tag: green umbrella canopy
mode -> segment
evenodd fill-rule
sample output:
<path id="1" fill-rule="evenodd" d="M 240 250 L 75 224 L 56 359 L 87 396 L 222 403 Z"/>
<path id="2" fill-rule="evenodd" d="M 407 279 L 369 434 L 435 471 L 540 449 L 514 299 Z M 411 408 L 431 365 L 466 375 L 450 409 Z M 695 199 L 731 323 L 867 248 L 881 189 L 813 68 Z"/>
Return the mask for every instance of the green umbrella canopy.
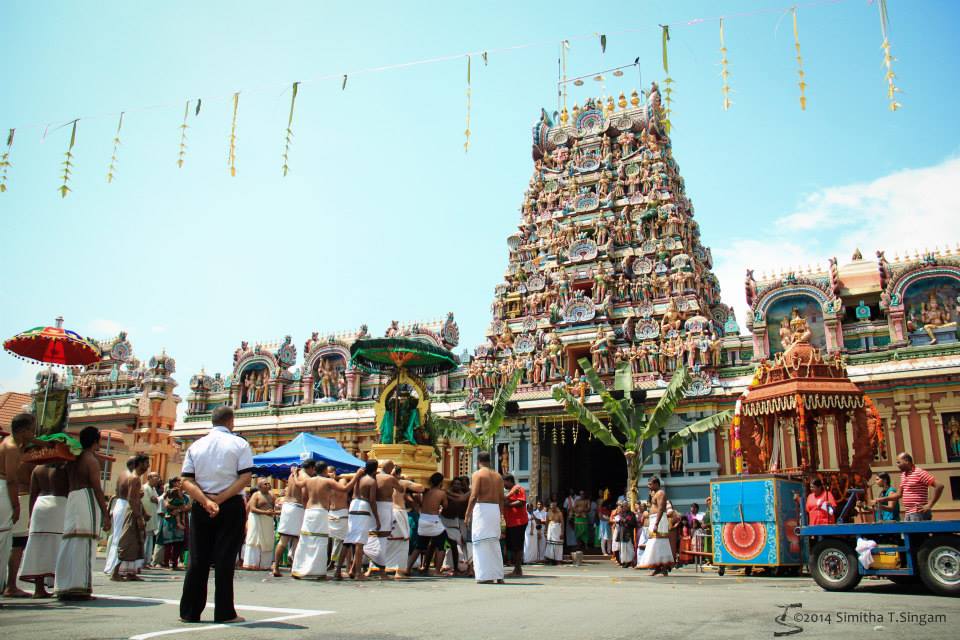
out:
<path id="1" fill-rule="evenodd" d="M 351 360 L 353 365 L 368 373 L 380 373 L 401 368 L 420 376 L 435 375 L 451 371 L 458 366 L 458 361 L 451 351 L 417 339 L 392 337 L 358 340 L 351 347 Z"/>

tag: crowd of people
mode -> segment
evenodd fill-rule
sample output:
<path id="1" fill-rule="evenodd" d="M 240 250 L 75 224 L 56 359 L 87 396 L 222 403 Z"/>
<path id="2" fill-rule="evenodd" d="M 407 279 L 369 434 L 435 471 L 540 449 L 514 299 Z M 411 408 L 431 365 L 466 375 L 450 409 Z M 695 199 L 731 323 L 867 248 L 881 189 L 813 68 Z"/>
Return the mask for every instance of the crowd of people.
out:
<path id="1" fill-rule="evenodd" d="M 263 477 L 252 490 L 254 467 L 251 445 L 233 433 L 233 411 L 227 406 L 214 410 L 212 430 L 187 449 L 181 476 L 163 480 L 143 454 L 130 457 L 109 502 L 102 490 L 98 429 L 90 426 L 79 432 L 80 453 L 73 462 L 32 465 L 22 462 L 22 451 L 34 441 L 36 421 L 30 413 L 14 417 L 11 436 L 0 442 L 0 568 L 0 579 L 5 597 L 29 597 L 17 587 L 16 578 L 35 584 L 34 598 L 55 596 L 65 600 L 92 598 L 92 573 L 101 532 L 108 534 L 104 572 L 114 581 L 139 581 L 145 569 L 187 570 L 181 603 L 181 621 L 196 622 L 204 609 L 209 568 L 216 570 L 215 621 L 240 622 L 233 605 L 233 574 L 237 568 L 281 575 L 287 565 L 294 579 L 365 580 L 375 575 L 400 579 L 412 575 L 471 576 L 479 583 L 503 583 L 505 562 L 513 566 L 510 576 L 523 576 L 523 564 L 564 562 L 567 552 L 575 563 L 588 548 L 597 548 L 621 567 L 647 570 L 665 577 L 673 567 L 711 556 L 710 497 L 703 512 L 695 502 L 684 515 L 675 510 L 657 476 L 647 480 L 648 498 L 631 506 L 623 495 L 614 501 L 606 490 L 592 500 L 583 490 L 545 503 L 531 500 L 513 475 L 494 472 L 488 452 L 477 453 L 478 471 L 446 481 L 441 473 L 433 473 L 424 485 L 410 480 L 392 460 L 367 460 L 364 469 L 342 475 L 324 462 L 309 460 L 291 468 L 281 496 L 274 496 L 272 480 Z M 915 520 L 927 520 L 944 487 L 903 452 L 896 461 L 902 475 L 896 489 L 885 472 L 877 475 L 878 496 L 860 501 L 879 520 Z M 813 478 L 804 507 L 808 524 L 829 524 L 836 520 L 837 500 L 819 479 Z"/>

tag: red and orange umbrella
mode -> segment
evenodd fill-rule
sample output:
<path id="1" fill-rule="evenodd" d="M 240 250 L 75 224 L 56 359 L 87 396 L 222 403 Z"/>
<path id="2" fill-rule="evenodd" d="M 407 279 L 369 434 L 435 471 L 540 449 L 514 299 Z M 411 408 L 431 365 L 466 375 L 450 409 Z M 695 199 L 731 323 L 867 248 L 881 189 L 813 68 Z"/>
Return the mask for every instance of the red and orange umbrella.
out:
<path id="1" fill-rule="evenodd" d="M 89 365 L 101 360 L 101 350 L 92 340 L 84 338 L 75 332 L 63 328 L 63 317 L 57 317 L 55 326 L 35 327 L 20 333 L 5 341 L 3 346 L 5 350 L 19 358 L 44 364 L 67 366 Z"/>

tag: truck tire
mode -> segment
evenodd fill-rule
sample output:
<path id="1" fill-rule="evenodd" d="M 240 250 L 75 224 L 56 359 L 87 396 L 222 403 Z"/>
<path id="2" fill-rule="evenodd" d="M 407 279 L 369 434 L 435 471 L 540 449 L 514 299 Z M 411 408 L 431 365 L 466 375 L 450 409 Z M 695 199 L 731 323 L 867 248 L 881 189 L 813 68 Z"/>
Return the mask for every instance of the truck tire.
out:
<path id="1" fill-rule="evenodd" d="M 917 570 L 922 581 L 929 590 L 937 595 L 950 596 L 960 596 L 960 538 L 953 536 L 939 535 L 931 538 L 922 544 L 917 555 Z"/>
<path id="2" fill-rule="evenodd" d="M 829 591 L 850 591 L 861 581 L 857 557 L 850 545 L 842 540 L 826 539 L 816 544 L 812 549 L 808 566 L 811 575 L 820 587 Z"/>

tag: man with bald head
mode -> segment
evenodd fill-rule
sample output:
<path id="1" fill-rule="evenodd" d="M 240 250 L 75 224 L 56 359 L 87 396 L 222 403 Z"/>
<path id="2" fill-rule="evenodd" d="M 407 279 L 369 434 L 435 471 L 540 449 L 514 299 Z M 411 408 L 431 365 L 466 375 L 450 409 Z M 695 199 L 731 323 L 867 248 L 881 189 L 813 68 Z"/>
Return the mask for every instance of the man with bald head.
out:
<path id="1" fill-rule="evenodd" d="M 393 473 L 396 464 L 391 460 L 384 460 L 376 477 L 376 509 L 379 525 L 376 530 L 371 530 L 369 539 L 363 551 L 384 573 L 387 567 L 397 567 L 396 579 L 403 577 L 408 548 L 409 529 L 406 511 L 395 508 L 395 492 L 403 493 L 407 491 L 422 492 L 424 488 L 420 485 L 397 477 Z"/>

